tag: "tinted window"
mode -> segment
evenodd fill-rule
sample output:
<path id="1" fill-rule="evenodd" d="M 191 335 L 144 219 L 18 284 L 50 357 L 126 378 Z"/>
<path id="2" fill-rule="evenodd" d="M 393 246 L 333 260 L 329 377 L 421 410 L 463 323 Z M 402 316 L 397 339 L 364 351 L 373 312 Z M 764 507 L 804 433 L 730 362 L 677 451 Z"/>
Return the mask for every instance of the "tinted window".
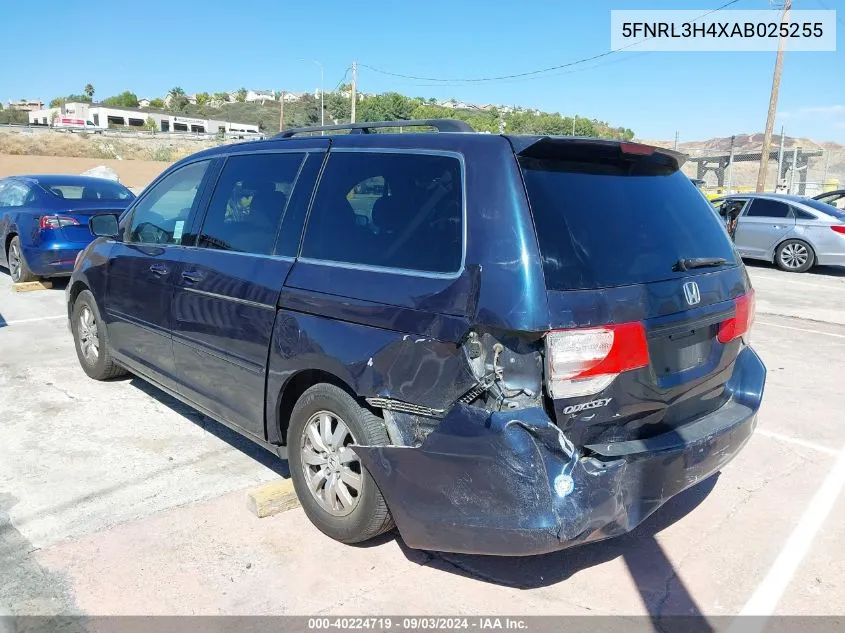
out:
<path id="1" fill-rule="evenodd" d="M 686 176 L 670 167 L 635 158 L 592 160 L 574 157 L 570 160 L 521 158 L 520 162 L 535 224 L 547 285 L 551 290 L 589 289 L 656 281 L 694 273 L 672 272 L 678 259 L 690 257 L 721 257 L 735 264 L 734 249 L 719 218 Z"/>
<path id="2" fill-rule="evenodd" d="M 758 199 L 753 199 L 749 208 L 745 215 L 749 217 L 788 218 L 790 207 L 786 204 L 778 201 L 760 198 Z"/>
<path id="3" fill-rule="evenodd" d="M 132 199 L 134 195 L 125 187 L 118 183 L 109 181 L 88 183 L 84 185 L 57 182 L 53 182 L 49 184 L 41 183 L 44 188 L 53 195 L 61 198 L 79 200 L 93 200 L 124 201 Z"/>
<path id="4" fill-rule="evenodd" d="M 826 203 L 822 201 L 810 199 L 802 200 L 802 203 L 807 205 L 820 212 L 840 220 L 845 220 L 845 213 L 841 208 L 837 208 L 838 206 L 843 204 L 844 199 L 837 200 L 832 203 Z"/>
<path id="5" fill-rule="evenodd" d="M 809 220 L 813 220 L 818 219 L 814 215 L 808 212 L 793 207 L 792 212 L 796 219 Z"/>
<path id="6" fill-rule="evenodd" d="M 310 214 L 301 256 L 321 260 L 442 273 L 456 272 L 460 269 L 462 253 L 462 190 L 460 162 L 455 158 L 441 155 L 381 153 L 338 153 L 330 155 Z"/>
<path id="7" fill-rule="evenodd" d="M 201 161 L 181 168 L 171 173 L 153 187 L 139 202 L 133 211 L 130 227 L 125 241 L 137 243 L 181 244 L 183 234 L 188 228 L 187 223 L 192 209 L 196 202 L 199 189 L 211 161 Z"/>
<path id="8" fill-rule="evenodd" d="M 217 249 L 268 255 L 272 253 L 280 222 L 303 159 L 303 154 L 257 154 L 246 156 L 235 156 L 228 158 L 217 184 L 199 238 L 198 246 Z"/>

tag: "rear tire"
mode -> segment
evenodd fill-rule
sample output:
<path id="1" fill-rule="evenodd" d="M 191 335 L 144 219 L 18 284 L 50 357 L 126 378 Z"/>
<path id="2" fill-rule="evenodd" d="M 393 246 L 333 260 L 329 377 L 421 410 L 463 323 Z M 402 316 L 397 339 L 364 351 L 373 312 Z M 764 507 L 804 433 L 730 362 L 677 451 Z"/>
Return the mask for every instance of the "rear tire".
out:
<path id="1" fill-rule="evenodd" d="M 348 445 L 354 443 L 361 445 L 389 445 L 390 441 L 383 420 L 361 406 L 346 392 L 334 385 L 322 383 L 311 387 L 299 398 L 292 412 L 287 437 L 288 457 L 291 475 L 298 498 L 307 516 L 315 526 L 328 536 L 343 543 L 356 543 L 368 540 L 393 528 L 394 524 L 384 499 L 374 480 Z"/>
<path id="2" fill-rule="evenodd" d="M 117 377 L 126 374 L 126 370 L 115 363 L 110 352 L 106 328 L 102 322 L 94 297 L 90 291 L 84 290 L 79 295 L 74 304 L 71 319 L 71 326 L 77 354 L 80 364 L 87 375 L 91 378 L 97 380 L 104 380 Z"/>
<path id="3" fill-rule="evenodd" d="M 19 236 L 12 237 L 7 255 L 7 260 L 9 267 L 10 275 L 14 283 L 22 283 L 34 281 L 38 279 L 37 275 L 33 274 L 27 263 L 21 247 Z"/>
<path id="4" fill-rule="evenodd" d="M 795 239 L 789 239 L 780 244 L 776 249 L 775 254 L 775 264 L 782 270 L 787 272 L 800 273 L 808 271 L 815 264 L 815 255 L 811 246 L 807 243 L 801 240 Z"/>

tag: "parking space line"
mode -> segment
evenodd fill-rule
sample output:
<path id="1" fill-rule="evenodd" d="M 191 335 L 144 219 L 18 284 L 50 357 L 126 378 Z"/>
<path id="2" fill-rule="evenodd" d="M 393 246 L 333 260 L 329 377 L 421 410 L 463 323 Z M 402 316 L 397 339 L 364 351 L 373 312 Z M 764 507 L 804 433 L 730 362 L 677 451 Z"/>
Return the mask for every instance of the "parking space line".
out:
<path id="1" fill-rule="evenodd" d="M 827 454 L 833 456 L 839 456 L 839 451 L 813 442 L 791 437 L 759 428 L 755 432 L 756 434 L 786 443 L 804 447 L 809 449 Z"/>
<path id="2" fill-rule="evenodd" d="M 67 315 L 57 315 L 55 316 L 51 316 L 30 318 L 14 320 L 6 321 L 3 323 L 6 325 L 14 325 L 23 323 L 36 322 L 47 320 L 67 319 Z"/>
<path id="3" fill-rule="evenodd" d="M 838 458 L 807 507 L 798 523 L 764 579 L 740 612 L 739 616 L 771 616 L 801 563 L 809 550 L 815 537 L 826 520 L 845 484 L 845 446 L 838 453 Z M 730 629 L 746 632 L 750 630 L 763 630 L 766 624 L 764 618 L 756 620 L 737 620 Z"/>
<path id="4" fill-rule="evenodd" d="M 763 325 L 777 328 L 790 330 L 809 333 L 823 335 L 832 337 L 845 339 L 845 335 L 808 328 L 801 328 L 777 324 L 766 321 L 761 321 L 758 319 L 755 324 Z"/>

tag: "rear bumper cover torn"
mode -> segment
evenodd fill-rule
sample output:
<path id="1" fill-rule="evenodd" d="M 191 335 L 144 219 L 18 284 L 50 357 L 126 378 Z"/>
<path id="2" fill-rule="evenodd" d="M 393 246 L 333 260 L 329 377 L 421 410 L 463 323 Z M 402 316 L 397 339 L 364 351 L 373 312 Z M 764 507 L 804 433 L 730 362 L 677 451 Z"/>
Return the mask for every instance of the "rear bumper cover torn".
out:
<path id="1" fill-rule="evenodd" d="M 573 448 L 541 408 L 494 412 L 457 404 L 419 447 L 379 446 L 355 446 L 355 451 L 380 487 L 405 542 L 412 548 L 478 554 L 511 555 L 541 554 L 629 532 L 672 497 L 718 471 L 739 452 L 753 432 L 765 382 L 765 368 L 752 349 L 746 347 L 738 358 L 734 379 L 726 386 L 732 396 L 719 410 L 668 433 L 645 440 L 589 447 L 589 456 Z"/>

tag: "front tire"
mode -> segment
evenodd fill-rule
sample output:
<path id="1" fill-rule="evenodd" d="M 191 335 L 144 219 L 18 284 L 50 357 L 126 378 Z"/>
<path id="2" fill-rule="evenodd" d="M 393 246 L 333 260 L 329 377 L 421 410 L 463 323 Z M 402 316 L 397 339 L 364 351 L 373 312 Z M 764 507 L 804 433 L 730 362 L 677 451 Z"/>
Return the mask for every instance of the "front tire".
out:
<path id="1" fill-rule="evenodd" d="M 71 319 L 71 327 L 79 362 L 86 374 L 91 378 L 97 380 L 104 380 L 123 375 L 127 372 L 114 362 L 109 349 L 107 333 L 92 293 L 85 289 L 79 295 L 74 304 Z"/>
<path id="2" fill-rule="evenodd" d="M 287 439 L 289 466 L 295 490 L 305 513 L 315 526 L 333 539 L 346 543 L 363 542 L 393 528 L 394 524 L 382 494 L 349 445 L 389 445 L 390 441 L 383 421 L 358 403 L 348 394 L 336 386 L 322 383 L 311 387 L 300 397 L 292 411 Z"/>
<path id="3" fill-rule="evenodd" d="M 775 252 L 775 264 L 782 270 L 787 272 L 800 273 L 808 271 L 815 264 L 815 255 L 811 246 L 802 240 L 794 239 L 788 239 L 778 246 Z"/>
<path id="4" fill-rule="evenodd" d="M 11 278 L 14 283 L 22 283 L 35 281 L 39 278 L 32 272 L 27 263 L 21 247 L 19 236 L 15 235 L 11 240 L 7 257 Z"/>

